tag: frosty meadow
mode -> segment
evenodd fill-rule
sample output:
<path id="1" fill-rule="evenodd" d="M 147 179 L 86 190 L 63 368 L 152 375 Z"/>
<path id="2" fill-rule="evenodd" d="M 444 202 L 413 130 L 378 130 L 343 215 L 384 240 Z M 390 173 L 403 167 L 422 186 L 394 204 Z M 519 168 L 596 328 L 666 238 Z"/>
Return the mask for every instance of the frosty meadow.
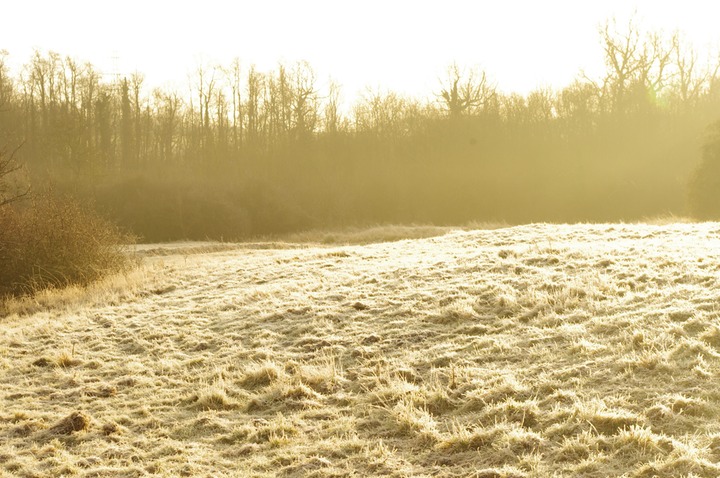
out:
<path id="1" fill-rule="evenodd" d="M 720 227 L 717 223 L 684 224 L 535 225 L 487 230 L 456 231 L 431 237 L 361 245 L 332 245 L 277 243 L 226 245 L 210 249 L 148 250 L 145 265 L 92 290 L 64 291 L 13 304 L 1 324 L 0 469 L 5 476 L 437 476 L 530 477 L 553 476 L 714 477 L 720 473 L 720 423 L 716 411 L 720 397 L 720 327 L 717 322 Z"/>

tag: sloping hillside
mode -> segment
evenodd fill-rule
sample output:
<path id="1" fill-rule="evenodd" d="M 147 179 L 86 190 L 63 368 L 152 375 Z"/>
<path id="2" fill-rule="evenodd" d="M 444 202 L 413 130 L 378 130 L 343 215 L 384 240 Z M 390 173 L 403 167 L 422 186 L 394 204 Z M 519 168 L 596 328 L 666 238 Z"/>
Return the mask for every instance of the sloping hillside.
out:
<path id="1" fill-rule="evenodd" d="M 0 320 L 0 476 L 427 476 L 536 477 L 559 476 L 715 477 L 720 475 L 720 269 L 720 224 L 668 225 L 533 225 L 488 231 L 454 232 L 439 237 L 359 246 L 247 246 L 213 252 L 150 256 L 139 283 L 122 293 L 114 289 L 83 300 Z"/>

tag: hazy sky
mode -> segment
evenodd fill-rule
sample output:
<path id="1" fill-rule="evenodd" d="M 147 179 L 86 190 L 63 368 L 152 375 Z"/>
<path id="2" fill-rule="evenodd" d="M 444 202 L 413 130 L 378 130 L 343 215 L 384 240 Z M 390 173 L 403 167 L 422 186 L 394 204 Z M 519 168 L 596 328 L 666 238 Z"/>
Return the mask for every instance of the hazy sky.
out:
<path id="1" fill-rule="evenodd" d="M 3 24 L 0 30 L 0 50 L 8 49 L 13 67 L 30 59 L 33 48 L 53 51 L 90 62 L 106 73 L 128 74 L 136 70 L 145 74 L 149 85 L 186 89 L 188 75 L 200 62 L 228 64 L 237 56 L 245 67 L 254 62 L 261 70 L 273 68 L 279 61 L 307 60 L 315 69 L 321 85 L 331 76 L 342 85 L 345 96 L 350 98 L 367 86 L 425 96 L 437 89 L 441 75 L 451 62 L 483 68 L 503 91 L 527 92 L 539 86 L 559 87 L 570 83 L 582 68 L 591 74 L 603 67 L 597 27 L 613 15 L 624 22 L 635 12 L 646 29 L 681 30 L 700 47 L 720 45 L 720 29 L 716 28 L 720 12 L 720 2 L 713 0 L 654 1 L 648 0 L 496 0 L 490 1 L 434 0 L 228 0 L 130 0 L 111 2 L 100 0 L 7 0 L 2 7 Z"/>

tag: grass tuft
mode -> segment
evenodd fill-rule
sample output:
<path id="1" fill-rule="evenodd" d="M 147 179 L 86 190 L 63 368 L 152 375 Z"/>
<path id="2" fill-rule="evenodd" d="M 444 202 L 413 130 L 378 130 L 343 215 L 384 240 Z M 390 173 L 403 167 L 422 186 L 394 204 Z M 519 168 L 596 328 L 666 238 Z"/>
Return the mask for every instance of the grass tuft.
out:
<path id="1" fill-rule="evenodd" d="M 84 413 L 76 411 L 59 421 L 48 430 L 49 434 L 60 435 L 69 435 L 76 432 L 89 430 L 90 426 L 90 417 Z"/>

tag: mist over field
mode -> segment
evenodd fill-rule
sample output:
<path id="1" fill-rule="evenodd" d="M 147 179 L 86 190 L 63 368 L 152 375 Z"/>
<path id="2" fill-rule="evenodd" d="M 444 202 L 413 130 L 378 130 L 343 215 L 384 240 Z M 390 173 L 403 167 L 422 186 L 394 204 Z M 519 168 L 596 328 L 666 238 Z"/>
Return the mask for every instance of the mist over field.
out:
<path id="1" fill-rule="evenodd" d="M 511 94 L 494 80 L 493 72 L 451 61 L 423 97 L 371 86 L 355 98 L 341 83 L 320 78 L 310 61 L 280 62 L 268 69 L 238 60 L 222 64 L 198 62 L 181 90 L 151 85 L 142 72 L 110 74 L 70 53 L 38 49 L 22 65 L 0 48 L 0 477 L 79 476 L 85 477 L 198 476 L 257 477 L 343 477 L 348 476 L 529 478 L 534 477 L 720 477 L 720 328 L 719 324 L 720 219 L 720 55 L 689 41 L 684 33 L 644 29 L 634 16 L 628 23 L 608 20 L 597 30 L 604 68 L 597 74 L 581 72 L 565 86 Z"/>
<path id="2" fill-rule="evenodd" d="M 425 98 L 409 98 L 397 92 L 370 89 L 349 104 L 340 85 L 319 80 L 309 63 L 283 64 L 268 72 L 240 63 L 199 67 L 190 75 L 187 92 L 146 88 L 142 72 L 104 80 L 91 64 L 52 52 L 37 51 L 17 77 L 11 76 L 0 55 L 0 143 L 9 151 L 22 144 L 15 156 L 37 188 L 45 184 L 80 198 L 109 219 L 148 242 L 187 239 L 238 239 L 306 230 L 391 223 L 451 225 L 490 221 L 514 224 L 534 222 L 627 221 L 666 215 L 713 218 L 718 216 L 717 186 L 712 172 L 718 167 L 717 124 L 720 101 L 717 60 L 700 56 L 681 34 L 647 32 L 636 25 L 608 22 L 597 37 L 605 52 L 605 73 L 598 78 L 580 77 L 560 90 L 540 89 L 525 95 L 500 93 L 491 73 L 451 63 Z"/>

